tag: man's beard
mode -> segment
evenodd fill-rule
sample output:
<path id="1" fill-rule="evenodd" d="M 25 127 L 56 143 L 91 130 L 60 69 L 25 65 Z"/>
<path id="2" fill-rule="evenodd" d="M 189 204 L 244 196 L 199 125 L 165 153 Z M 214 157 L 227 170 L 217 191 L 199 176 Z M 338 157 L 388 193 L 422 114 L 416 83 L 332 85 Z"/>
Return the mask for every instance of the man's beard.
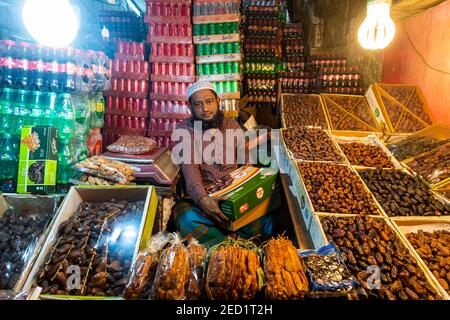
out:
<path id="1" fill-rule="evenodd" d="M 212 119 L 206 120 L 201 119 L 196 117 L 195 113 L 194 112 L 191 119 L 192 125 L 194 125 L 194 121 L 200 121 L 202 124 L 202 130 L 208 130 L 214 128 L 219 128 L 222 124 L 224 118 L 224 114 L 222 110 L 218 110 Z"/>

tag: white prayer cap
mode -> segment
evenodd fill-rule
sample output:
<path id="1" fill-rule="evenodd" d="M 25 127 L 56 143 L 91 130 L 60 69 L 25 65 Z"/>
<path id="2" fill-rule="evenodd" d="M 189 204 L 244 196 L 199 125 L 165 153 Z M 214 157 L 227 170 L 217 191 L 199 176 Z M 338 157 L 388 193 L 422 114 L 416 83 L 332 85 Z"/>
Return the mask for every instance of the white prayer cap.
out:
<path id="1" fill-rule="evenodd" d="M 217 94 L 214 84 L 208 81 L 197 81 L 188 87 L 186 91 L 187 97 L 189 98 L 196 92 L 200 90 L 207 89 L 211 90 Z"/>

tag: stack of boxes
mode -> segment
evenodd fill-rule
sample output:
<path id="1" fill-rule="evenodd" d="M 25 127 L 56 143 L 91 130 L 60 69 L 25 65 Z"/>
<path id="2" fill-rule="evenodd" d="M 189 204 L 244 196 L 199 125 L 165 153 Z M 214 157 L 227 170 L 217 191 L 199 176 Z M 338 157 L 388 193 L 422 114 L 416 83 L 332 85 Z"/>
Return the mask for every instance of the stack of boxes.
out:
<path id="1" fill-rule="evenodd" d="M 300 23 L 288 23 L 283 28 L 283 54 L 287 71 L 283 71 L 279 73 L 279 88 L 282 93 L 308 93 L 310 84 L 309 73 L 305 72 L 305 58 L 302 27 Z"/>
<path id="2" fill-rule="evenodd" d="M 148 119 L 149 113 L 148 93 L 149 83 L 149 64 L 145 59 L 145 47 L 144 43 L 118 41 L 117 45 L 115 58 L 111 63 L 111 90 L 104 92 L 105 100 L 105 125 L 103 131 L 104 148 L 118 139 L 122 135 L 134 135 L 145 136 L 147 132 Z"/>
<path id="3" fill-rule="evenodd" d="M 157 142 L 158 147 L 172 147 L 171 134 L 178 124 L 190 117 L 190 113 L 186 96 L 186 88 L 195 81 L 194 49 L 192 42 L 191 7 L 191 0 L 147 0 L 147 14 L 144 21 L 149 24 L 149 34 L 146 41 L 151 45 L 150 61 L 151 65 L 151 87 L 150 94 L 151 106 L 150 121 L 147 135 Z"/>
<path id="4" fill-rule="evenodd" d="M 109 38 L 105 40 L 110 42 L 125 41 L 143 42 L 146 32 L 145 26 L 142 20 L 142 18 L 137 16 L 134 12 L 120 11 L 102 11 L 102 15 L 99 15 L 99 26 L 101 31 L 104 26 L 109 32 Z"/>
<path id="5" fill-rule="evenodd" d="M 274 0 L 261 2 L 252 0 L 248 2 L 245 8 L 245 26 L 244 30 L 245 44 L 244 50 L 245 58 L 244 66 L 246 77 L 245 81 L 249 107 L 276 107 L 278 94 L 277 75 L 280 66 L 279 62 L 282 56 L 281 45 L 282 32 L 280 18 L 280 11 L 279 2 Z"/>
<path id="6" fill-rule="evenodd" d="M 197 80 L 206 80 L 215 84 L 218 93 L 221 100 L 221 108 L 227 117 L 238 117 L 241 82 L 242 78 L 241 65 L 240 38 L 239 21 L 240 23 L 240 0 L 228 0 L 220 2 L 213 0 L 194 0 L 193 12 L 194 34 L 194 41 L 196 48 Z"/>

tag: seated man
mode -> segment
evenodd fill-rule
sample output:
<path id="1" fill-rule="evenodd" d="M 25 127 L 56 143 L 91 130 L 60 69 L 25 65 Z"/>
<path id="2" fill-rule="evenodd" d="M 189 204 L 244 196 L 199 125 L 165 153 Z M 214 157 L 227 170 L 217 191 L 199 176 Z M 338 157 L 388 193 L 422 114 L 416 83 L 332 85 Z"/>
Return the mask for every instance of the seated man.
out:
<path id="1" fill-rule="evenodd" d="M 225 197 L 209 197 L 205 187 L 230 173 L 239 167 L 235 156 L 232 163 L 225 163 L 226 147 L 227 140 L 223 138 L 223 144 L 214 150 L 224 150 L 223 161 L 204 161 L 203 152 L 207 149 L 209 144 L 214 143 L 217 139 L 212 138 L 210 142 L 201 141 L 197 143 L 192 142 L 190 161 L 180 163 L 186 184 L 186 190 L 190 198 L 181 199 L 174 208 L 174 221 L 177 229 L 183 237 L 189 238 L 193 237 L 206 246 L 211 246 L 222 241 L 229 235 L 250 238 L 257 235 L 268 237 L 272 234 L 272 220 L 271 215 L 266 215 L 239 230 L 234 234 L 227 230 L 228 220 L 219 207 L 219 201 L 223 201 Z M 199 129 L 202 134 L 206 131 L 213 134 L 219 130 L 224 138 L 226 129 L 241 129 L 240 125 L 233 119 L 225 118 L 223 113 L 219 108 L 219 100 L 213 84 L 205 81 L 199 81 L 188 88 L 187 93 L 192 117 L 177 127 L 188 132 L 192 141 L 196 140 L 194 127 Z M 195 152 L 200 153 L 201 160 L 194 163 Z"/>

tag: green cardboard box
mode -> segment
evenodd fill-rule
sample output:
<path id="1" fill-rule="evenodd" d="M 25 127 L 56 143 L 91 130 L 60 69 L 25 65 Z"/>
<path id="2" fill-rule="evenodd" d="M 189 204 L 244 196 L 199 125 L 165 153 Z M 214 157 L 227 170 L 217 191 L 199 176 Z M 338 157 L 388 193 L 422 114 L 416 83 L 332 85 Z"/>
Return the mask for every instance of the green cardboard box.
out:
<path id="1" fill-rule="evenodd" d="M 43 194 L 55 192 L 57 165 L 57 128 L 50 126 L 23 126 L 21 134 L 17 191 L 19 193 L 37 193 Z"/>
<path id="2" fill-rule="evenodd" d="M 236 220 L 243 216 L 249 212 L 271 196 L 276 186 L 278 174 L 278 170 L 271 168 L 263 168 L 260 172 L 250 179 L 246 181 L 240 186 L 225 194 L 229 199 L 222 201 L 220 205 L 223 212 L 229 219 Z"/>

